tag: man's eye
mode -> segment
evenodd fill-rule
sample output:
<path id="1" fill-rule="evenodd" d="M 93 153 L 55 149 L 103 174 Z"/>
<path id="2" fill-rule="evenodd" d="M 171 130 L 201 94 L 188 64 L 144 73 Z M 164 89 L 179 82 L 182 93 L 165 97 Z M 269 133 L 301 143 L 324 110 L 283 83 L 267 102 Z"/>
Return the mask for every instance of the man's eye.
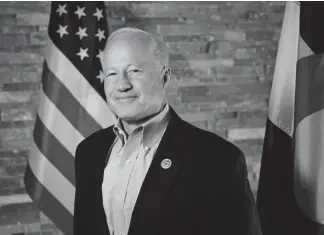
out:
<path id="1" fill-rule="evenodd" d="M 108 73 L 107 76 L 108 77 L 110 77 L 116 75 L 116 73 L 114 72 L 110 72 L 112 73 Z"/>
<path id="2" fill-rule="evenodd" d="M 127 72 L 130 73 L 137 73 L 141 71 L 137 69 L 133 69 Z"/>

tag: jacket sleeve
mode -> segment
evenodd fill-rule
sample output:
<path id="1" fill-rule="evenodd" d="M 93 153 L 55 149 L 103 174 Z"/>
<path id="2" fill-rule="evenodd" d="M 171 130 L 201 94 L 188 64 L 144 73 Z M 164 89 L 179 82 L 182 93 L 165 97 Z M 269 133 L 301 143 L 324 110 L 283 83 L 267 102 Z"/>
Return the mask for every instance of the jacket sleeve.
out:
<path id="1" fill-rule="evenodd" d="M 238 156 L 232 183 L 232 192 L 230 198 L 231 204 L 228 211 L 228 225 L 226 230 L 228 231 L 228 235 L 238 234 L 243 235 L 262 235 L 261 228 L 257 211 L 256 206 L 255 200 L 251 190 L 249 182 L 247 176 L 247 168 L 244 155 L 241 152 L 239 156 Z"/>

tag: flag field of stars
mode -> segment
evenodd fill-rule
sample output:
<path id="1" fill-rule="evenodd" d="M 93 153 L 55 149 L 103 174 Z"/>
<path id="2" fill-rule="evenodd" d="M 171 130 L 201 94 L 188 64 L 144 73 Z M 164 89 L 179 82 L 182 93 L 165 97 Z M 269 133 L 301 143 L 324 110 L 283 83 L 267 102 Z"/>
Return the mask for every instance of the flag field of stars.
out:
<path id="1" fill-rule="evenodd" d="M 100 62 L 107 39 L 109 35 L 107 19 L 105 13 L 104 6 L 104 2 L 98 2 L 94 5 L 93 2 L 80 2 L 76 4 L 76 2 L 53 2 L 49 27 L 49 37 L 62 53 L 68 58 L 84 77 L 89 82 L 104 99 L 105 99 L 102 82 L 104 78 Z"/>

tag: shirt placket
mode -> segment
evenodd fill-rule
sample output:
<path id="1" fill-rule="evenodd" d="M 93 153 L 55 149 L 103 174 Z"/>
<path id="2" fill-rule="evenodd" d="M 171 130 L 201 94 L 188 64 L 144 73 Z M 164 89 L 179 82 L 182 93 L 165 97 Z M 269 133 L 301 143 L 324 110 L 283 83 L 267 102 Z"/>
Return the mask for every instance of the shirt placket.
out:
<path id="1" fill-rule="evenodd" d="M 136 160 L 136 159 L 141 142 L 140 133 L 136 133 L 130 135 L 126 143 L 123 148 L 119 153 L 120 157 L 120 161 L 119 168 L 120 169 L 117 183 L 117 187 L 115 189 L 115 198 L 117 202 L 116 204 L 118 208 L 114 208 L 114 213 L 117 216 L 114 218 L 115 230 L 115 235 L 126 235 L 128 228 L 127 224 L 129 219 L 125 210 L 125 203 L 127 200 L 129 183 L 130 179 Z"/>

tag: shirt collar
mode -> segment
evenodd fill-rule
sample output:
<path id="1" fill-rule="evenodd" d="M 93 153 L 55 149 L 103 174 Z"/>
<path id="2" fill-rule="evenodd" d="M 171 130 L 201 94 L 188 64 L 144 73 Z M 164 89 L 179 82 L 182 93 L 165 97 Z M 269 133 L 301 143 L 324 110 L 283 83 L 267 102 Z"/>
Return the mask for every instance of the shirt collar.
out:
<path id="1" fill-rule="evenodd" d="M 155 116 L 154 117 L 143 124 L 135 128 L 132 132 L 133 134 L 138 133 L 142 134 L 143 147 L 148 147 L 149 149 L 162 138 L 163 135 L 167 125 L 170 119 L 169 105 L 165 104 L 162 110 Z M 120 118 L 118 118 L 116 123 L 113 128 L 113 130 L 117 137 L 121 140 L 122 140 L 123 144 L 123 146 L 127 139 L 125 131 L 123 129 L 122 124 Z"/>

